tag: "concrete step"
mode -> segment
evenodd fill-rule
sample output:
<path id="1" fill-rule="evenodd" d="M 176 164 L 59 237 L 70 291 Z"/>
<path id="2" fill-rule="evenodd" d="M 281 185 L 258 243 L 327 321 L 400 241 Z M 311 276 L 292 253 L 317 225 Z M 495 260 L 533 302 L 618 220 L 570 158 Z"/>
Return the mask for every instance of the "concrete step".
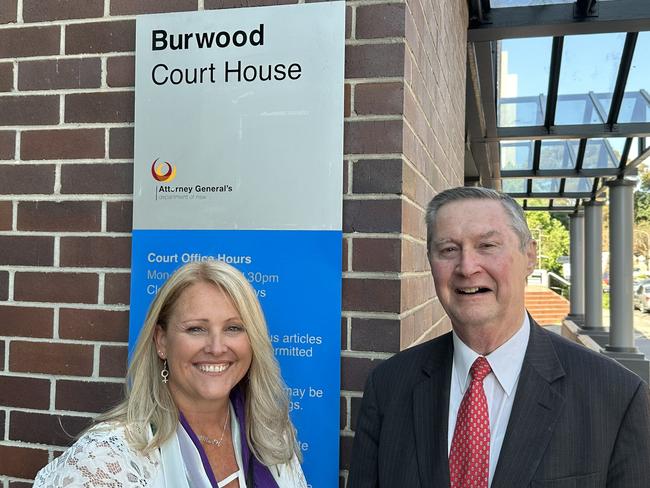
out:
<path id="1" fill-rule="evenodd" d="M 541 325 L 546 325 L 559 324 L 562 320 L 569 312 L 570 308 L 567 300 L 552 290 L 539 286 L 530 286 L 526 288 L 525 301 L 526 308 L 534 319 Z"/>

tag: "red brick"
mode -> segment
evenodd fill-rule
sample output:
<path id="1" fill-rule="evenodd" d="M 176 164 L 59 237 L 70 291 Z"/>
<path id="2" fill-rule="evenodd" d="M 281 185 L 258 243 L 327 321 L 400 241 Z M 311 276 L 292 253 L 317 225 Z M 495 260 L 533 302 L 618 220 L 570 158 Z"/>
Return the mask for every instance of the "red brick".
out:
<path id="1" fill-rule="evenodd" d="M 346 7 L 345 20 L 345 38 L 347 39 L 351 39 L 352 35 L 352 15 L 353 9 L 349 6 Z"/>
<path id="2" fill-rule="evenodd" d="M 6 63 L 0 63 L 0 92 L 10 92 L 13 88 L 13 63 L 8 62 Z"/>
<path id="3" fill-rule="evenodd" d="M 424 275 L 409 275 L 403 278 L 401 283 L 402 295 L 404 297 L 402 301 L 402 311 L 410 310 L 421 305 L 435 295 L 435 293 L 432 276 L 424 273 Z"/>
<path id="4" fill-rule="evenodd" d="M 97 310 L 81 309 L 61 308 L 59 318 L 59 336 L 63 339 L 120 342 L 128 342 L 129 315 L 127 311 Z"/>
<path id="5" fill-rule="evenodd" d="M 355 88 L 355 95 L 354 110 L 357 115 L 383 115 L 402 114 L 404 103 L 403 83 L 397 82 L 395 83 L 369 83 L 357 84 Z"/>
<path id="6" fill-rule="evenodd" d="M 127 368 L 127 364 L 128 350 L 126 346 L 102 346 L 100 349 L 100 364 L 99 375 L 105 377 L 114 377 L 123 378 L 126 376 Z"/>
<path id="7" fill-rule="evenodd" d="M 345 78 L 362 78 L 385 77 L 401 77 L 404 73 L 404 43 L 377 44 L 370 44 L 350 45 L 346 46 L 345 59 Z"/>
<path id="8" fill-rule="evenodd" d="M 5 160 L 10 160 L 15 158 L 15 131 L 0 131 L 0 159 Z"/>
<path id="9" fill-rule="evenodd" d="M 374 279 L 344 278 L 342 285 L 342 310 L 351 311 L 393 312 L 400 313 L 400 281 L 396 279 Z"/>
<path id="10" fill-rule="evenodd" d="M 0 308 L 0 336 L 16 336 L 38 338 L 51 338 L 53 330 L 53 310 L 49 308 L 33 307 L 26 307 L 2 305 Z"/>
<path id="11" fill-rule="evenodd" d="M 30 61 L 20 62 L 18 66 L 18 86 L 20 91 L 33 90 L 68 89 L 96 88 L 101 86 L 101 62 L 99 58 L 72 58 L 62 59 Z"/>
<path id="12" fill-rule="evenodd" d="M 340 428 L 341 430 L 346 428 L 347 422 L 347 403 L 345 398 L 344 397 L 340 397 L 340 409 L 339 407 L 340 415 Z"/>
<path id="13" fill-rule="evenodd" d="M 0 30 L 0 58 L 10 58 L 30 56 L 53 55 L 59 54 L 60 50 L 60 26 L 30 27 L 22 27 L 18 27 Z"/>
<path id="14" fill-rule="evenodd" d="M 28 272 L 15 272 L 14 298 L 19 301 L 31 301 L 49 303 L 97 303 L 98 285 L 98 275 L 91 273 L 68 273 L 62 272 L 50 273 Z"/>
<path id="15" fill-rule="evenodd" d="M 368 374 L 383 361 L 381 360 L 347 357 L 341 357 L 341 390 L 363 391 Z"/>
<path id="16" fill-rule="evenodd" d="M 49 0 L 45 2 L 41 0 L 23 0 L 23 18 L 25 22 L 34 22 L 73 19 L 102 17 L 104 10 L 104 0 Z"/>
<path id="17" fill-rule="evenodd" d="M 349 117 L 351 114 L 351 85 L 345 83 L 344 88 L 344 117 Z"/>
<path id="18" fill-rule="evenodd" d="M 393 37 L 403 37 L 405 34 L 405 3 L 395 4 L 361 5 L 357 7 L 356 14 L 356 39 L 376 38 Z"/>
<path id="19" fill-rule="evenodd" d="M 129 268 L 131 260 L 131 241 L 130 237 L 61 237 L 60 265 L 66 267 L 106 267 Z"/>
<path id="20" fill-rule="evenodd" d="M 9 488 L 32 488 L 33 484 L 32 483 L 16 481 L 9 481 Z"/>
<path id="21" fill-rule="evenodd" d="M 350 429 L 354 431 L 356 430 L 357 421 L 362 401 L 362 398 L 358 397 L 353 397 L 351 398 L 350 421 Z"/>
<path id="22" fill-rule="evenodd" d="M 119 201 L 117 202 L 108 202 L 107 205 L 106 230 L 109 232 L 132 232 L 132 201 Z"/>
<path id="23" fill-rule="evenodd" d="M 395 320 L 381 319 L 367 319 L 353 318 L 351 330 L 351 348 L 358 351 L 389 352 L 395 353 L 400 351 L 400 321 L 396 319 Z"/>
<path id="24" fill-rule="evenodd" d="M 74 232 L 93 231 L 99 231 L 101 226 L 101 202 L 74 201 L 54 202 L 47 201 L 33 202 L 24 201 L 18 204 L 18 230 Z"/>
<path id="25" fill-rule="evenodd" d="M 353 168 L 353 193 L 358 194 L 378 193 L 379 194 L 394 194 L 398 195 L 402 193 L 403 186 L 402 168 L 403 164 L 401 159 L 379 160 L 360 160 L 355 162 Z"/>
<path id="26" fill-rule="evenodd" d="M 10 418 L 9 438 L 13 440 L 62 446 L 70 445 L 74 442 L 77 435 L 92 423 L 92 419 L 85 417 L 81 417 L 65 415 L 54 415 L 12 411 Z"/>
<path id="27" fill-rule="evenodd" d="M 59 96 L 4 96 L 0 98 L 0 125 L 45 125 L 58 124 L 59 120 Z"/>
<path id="28" fill-rule="evenodd" d="M 38 471 L 48 462 L 48 451 L 41 449 L 35 449 L 20 447 L 0 445 L 0 472 L 5 476 L 27 479 L 33 479 Z"/>
<path id="29" fill-rule="evenodd" d="M 397 199 L 389 200 L 345 200 L 343 203 L 343 229 L 345 233 L 360 232 L 390 232 L 397 233 L 401 231 L 401 202 Z"/>
<path id="30" fill-rule="evenodd" d="M 134 156 L 134 129 L 130 127 L 125 128 L 111 128 L 109 132 L 109 158 L 114 159 L 132 159 Z"/>
<path id="31" fill-rule="evenodd" d="M 0 235 L 0 265 L 51 266 L 53 265 L 53 257 L 54 237 L 41 236 L 6 235 Z"/>
<path id="32" fill-rule="evenodd" d="M 60 410 L 68 410 L 84 412 L 103 412 L 114 406 L 122 400 L 124 396 L 124 384 L 117 383 L 74 381 L 62 380 L 57 382 L 56 387 L 56 408 Z"/>
<path id="33" fill-rule="evenodd" d="M 343 317 L 341 319 L 341 350 L 346 350 L 348 349 L 347 344 L 347 318 Z"/>
<path id="34" fill-rule="evenodd" d="M 55 165 L 49 165 L 17 164 L 19 165 L 4 165 L 2 168 L 2 178 L 0 178 L 0 194 L 50 194 L 54 191 L 55 171 Z"/>
<path id="35" fill-rule="evenodd" d="M 401 153 L 402 149 L 402 134 L 403 122 L 400 120 L 390 120 L 386 121 L 354 121 L 345 123 L 344 140 L 344 150 L 345 154 L 374 154 Z"/>
<path id="36" fill-rule="evenodd" d="M 4 365 L 5 359 L 5 353 L 6 345 L 5 341 L 0 341 L 0 360 L 2 361 L 0 365 L 0 370 L 4 371 L 5 369 Z"/>
<path id="37" fill-rule="evenodd" d="M 349 470 L 352 455 L 353 441 L 353 437 L 349 436 L 345 436 L 341 435 L 339 438 L 340 442 L 339 455 L 339 468 L 343 470 Z"/>
<path id="38" fill-rule="evenodd" d="M 368 238 L 366 239 L 354 237 L 352 247 L 353 251 L 352 264 L 352 270 L 357 271 L 399 272 L 401 265 L 401 243 L 400 239 L 396 239 Z"/>
<path id="39" fill-rule="evenodd" d="M 404 233 L 420 239 L 425 240 L 426 238 L 425 210 L 420 207 L 415 205 L 411 202 L 405 201 L 403 206 L 402 219 L 402 232 Z"/>
<path id="40" fill-rule="evenodd" d="M 25 377 L 9 376 L 0 376 L 0 404 L 6 407 L 11 407 L 41 409 L 45 409 L 49 408 L 50 396 L 50 380 Z"/>
<path id="41" fill-rule="evenodd" d="M 402 240 L 402 271 L 419 272 L 430 272 L 430 266 L 428 261 L 426 245 L 425 242 L 416 242 L 409 240 Z"/>
<path id="42" fill-rule="evenodd" d="M 211 9 L 219 9 L 247 7 L 268 6 L 290 4 L 298 3 L 297 0 L 204 0 L 204 7 L 206 10 Z"/>
<path id="43" fill-rule="evenodd" d="M 10 350 L 10 370 L 16 372 L 41 373 L 59 375 L 87 376 L 92 373 L 93 361 L 93 346 L 76 344 L 69 344 L 42 342 L 11 341 Z"/>
<path id="44" fill-rule="evenodd" d="M 9 279 L 9 271 L 0 271 L 0 301 L 5 301 L 8 299 Z"/>
<path id="45" fill-rule="evenodd" d="M 105 276 L 104 303 L 109 304 L 124 304 L 128 305 L 130 302 L 130 274 L 126 273 L 121 273 L 113 274 L 107 273 Z"/>
<path id="46" fill-rule="evenodd" d="M 65 122 L 104 122 L 108 123 L 133 122 L 134 118 L 134 92 L 104 92 L 102 93 L 89 93 L 71 94 L 65 96 Z"/>
<path id="47" fill-rule="evenodd" d="M 63 165 L 61 169 L 61 194 L 132 194 L 133 190 L 133 164 L 123 164 L 79 164 Z"/>
<path id="48" fill-rule="evenodd" d="M 135 85 L 135 56 L 116 56 L 114 57 L 109 57 L 107 61 L 107 84 L 111 87 L 131 87 Z"/>
<path id="49" fill-rule="evenodd" d="M 59 130 L 42 130 L 24 131 L 21 135 L 21 160 L 64 159 L 103 158 L 105 154 L 104 139 L 104 129 L 61 129 Z"/>
<path id="50" fill-rule="evenodd" d="M 110 15 L 127 15 L 170 12 L 189 11 L 193 11 L 197 9 L 197 0 L 111 0 L 110 7 Z"/>
<path id="51" fill-rule="evenodd" d="M 97 53 L 118 52 L 126 52 L 135 51 L 135 20 L 124 20 L 120 21 L 112 21 L 91 23 L 71 24 L 66 26 L 65 54 Z"/>
<path id="52" fill-rule="evenodd" d="M 17 0 L 2 0 L 2 8 L 0 8 L 0 24 L 11 23 L 16 22 L 17 18 Z"/>
<path id="53" fill-rule="evenodd" d="M 0 230 L 12 230 L 13 209 L 13 205 L 11 201 L 0 201 Z"/>

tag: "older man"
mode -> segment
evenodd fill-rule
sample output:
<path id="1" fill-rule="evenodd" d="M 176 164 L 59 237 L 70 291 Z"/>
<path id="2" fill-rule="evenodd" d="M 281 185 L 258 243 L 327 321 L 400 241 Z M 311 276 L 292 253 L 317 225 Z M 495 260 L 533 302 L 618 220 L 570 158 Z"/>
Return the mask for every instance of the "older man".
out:
<path id="1" fill-rule="evenodd" d="M 443 191 L 432 200 L 427 210 L 428 252 L 437 295 L 452 323 L 453 332 L 399 353 L 378 367 L 368 379 L 357 424 L 348 487 L 435 488 L 542 488 L 650 488 L 650 398 L 648 387 L 638 377 L 611 360 L 542 329 L 526 313 L 524 303 L 525 280 L 535 266 L 536 244 L 532 239 L 521 208 L 511 197 L 489 189 L 462 187 Z"/>

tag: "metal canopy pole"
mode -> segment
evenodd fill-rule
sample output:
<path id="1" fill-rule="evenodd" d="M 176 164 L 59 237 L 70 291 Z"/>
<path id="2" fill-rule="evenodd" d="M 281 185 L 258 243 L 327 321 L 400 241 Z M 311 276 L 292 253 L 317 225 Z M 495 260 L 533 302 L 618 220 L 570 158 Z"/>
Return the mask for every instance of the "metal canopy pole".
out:
<path id="1" fill-rule="evenodd" d="M 609 339 L 609 344 L 604 348 L 603 353 L 611 357 L 638 375 L 647 382 L 650 380 L 650 362 L 634 345 L 634 321 L 632 296 L 633 290 L 632 252 L 633 248 L 633 191 L 635 183 L 624 179 L 618 179 L 607 183 L 609 187 L 610 215 L 610 281 L 611 298 L 610 303 L 611 309 Z"/>
<path id="2" fill-rule="evenodd" d="M 585 204 L 585 302 L 585 319 L 583 329 L 587 332 L 605 332 L 602 323 L 602 213 L 603 203 L 598 201 L 591 201 Z"/>
<path id="3" fill-rule="evenodd" d="M 570 214 L 570 275 L 571 288 L 570 286 L 570 312 L 567 319 L 580 326 L 584 326 L 585 314 L 585 282 L 584 225 L 584 213 L 580 211 Z"/>
<path id="4" fill-rule="evenodd" d="M 633 251 L 633 190 L 636 182 L 623 179 L 618 179 L 605 183 L 609 187 L 610 217 L 609 221 L 610 263 L 610 314 L 609 343 L 605 350 L 617 352 L 637 352 L 634 342 L 633 303 L 633 265 L 632 261 Z"/>

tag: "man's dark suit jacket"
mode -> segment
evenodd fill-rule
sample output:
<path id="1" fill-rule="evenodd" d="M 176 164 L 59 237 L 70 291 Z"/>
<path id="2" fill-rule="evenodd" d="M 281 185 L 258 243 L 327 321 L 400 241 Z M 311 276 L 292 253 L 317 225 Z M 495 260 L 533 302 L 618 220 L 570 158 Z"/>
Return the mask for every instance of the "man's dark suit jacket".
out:
<path id="1" fill-rule="evenodd" d="M 650 397 L 648 387 L 640 378 L 611 360 L 543 329 L 531 321 L 531 332 L 506 433 L 491 488 L 650 488 Z M 453 351 L 452 337 L 450 333 L 397 354 L 374 370 L 368 379 L 357 423 L 348 488 L 444 488 L 449 486 L 448 451 L 448 413 Z"/>

